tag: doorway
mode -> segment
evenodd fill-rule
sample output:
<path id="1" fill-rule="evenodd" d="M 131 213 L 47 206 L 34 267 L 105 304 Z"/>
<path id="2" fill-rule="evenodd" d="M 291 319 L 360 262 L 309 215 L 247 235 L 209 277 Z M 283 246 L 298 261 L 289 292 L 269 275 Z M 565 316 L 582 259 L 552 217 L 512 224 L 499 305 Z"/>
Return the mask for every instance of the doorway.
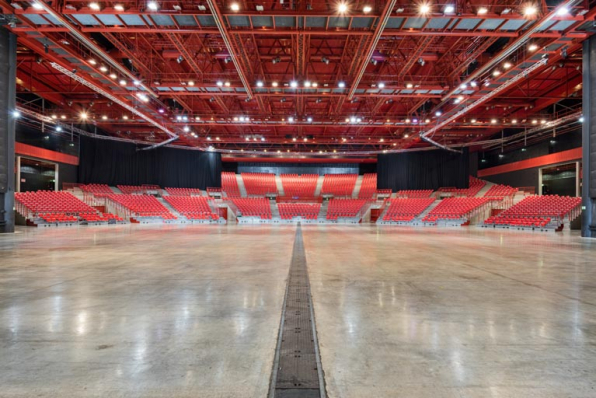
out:
<path id="1" fill-rule="evenodd" d="M 580 171 L 579 162 L 574 162 L 554 166 L 550 166 L 540 169 L 541 190 L 540 194 L 545 195 L 549 195 L 572 196 L 570 197 L 580 196 L 579 171 Z"/>
<path id="2" fill-rule="evenodd" d="M 17 176 L 16 181 L 17 183 L 16 192 L 25 192 L 43 190 L 56 191 L 57 187 L 58 165 L 55 163 L 19 156 L 17 158 L 16 170 Z"/>

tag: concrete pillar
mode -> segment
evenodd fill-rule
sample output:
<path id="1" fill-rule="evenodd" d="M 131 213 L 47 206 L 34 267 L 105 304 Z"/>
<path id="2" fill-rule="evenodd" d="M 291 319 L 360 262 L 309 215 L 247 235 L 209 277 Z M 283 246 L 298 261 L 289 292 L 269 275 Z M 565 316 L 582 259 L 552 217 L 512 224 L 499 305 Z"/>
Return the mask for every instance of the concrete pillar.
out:
<path id="1" fill-rule="evenodd" d="M 583 208 L 582 221 L 582 236 L 596 238 L 596 37 L 591 37 L 583 42 L 583 112 L 584 120 L 582 134 L 583 139 L 582 143 L 583 149 L 583 175 L 582 204 Z"/>
<path id="2" fill-rule="evenodd" d="M 13 114 L 15 109 L 16 97 L 16 36 L 0 26 L 0 233 L 14 232 L 14 200 L 15 178 L 14 172 L 15 152 L 15 118 Z"/>

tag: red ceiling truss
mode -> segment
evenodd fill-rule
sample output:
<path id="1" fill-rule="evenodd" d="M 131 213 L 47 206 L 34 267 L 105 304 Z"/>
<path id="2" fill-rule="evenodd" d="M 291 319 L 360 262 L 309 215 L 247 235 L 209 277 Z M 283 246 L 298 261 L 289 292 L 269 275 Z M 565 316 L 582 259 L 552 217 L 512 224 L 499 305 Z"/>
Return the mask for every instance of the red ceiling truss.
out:
<path id="1" fill-rule="evenodd" d="M 89 131 L 96 128 L 107 136 L 152 144 L 165 143 L 195 149 L 209 148 L 238 155 L 243 152 L 294 154 L 345 155 L 431 148 L 420 136 L 431 130 L 434 141 L 448 147 L 470 146 L 478 149 L 499 138 L 505 128 L 513 134 L 549 123 L 557 117 L 557 103 L 581 113 L 581 44 L 592 32 L 596 6 L 592 1 L 535 2 L 538 12 L 530 17 L 523 12 L 529 1 L 432 1 L 416 4 L 409 1 L 353 0 L 345 3 L 314 0 L 223 1 L 219 0 L 157 1 L 158 10 L 151 10 L 147 1 L 100 1 L 93 10 L 90 1 L 63 0 L 37 6 L 34 1 L 0 1 L 2 14 L 13 14 L 16 20 L 9 28 L 18 35 L 18 92 L 31 108 L 30 92 L 44 99 L 44 107 L 35 112 Z M 97 86 L 118 100 L 118 104 L 90 87 Z M 460 115 L 461 110 L 483 98 L 482 103 Z M 428 4 L 431 10 L 421 15 L 420 4 Z M 51 65 L 75 72 L 71 77 Z M 139 111 L 132 113 L 119 101 Z M 147 120 L 158 122 L 162 130 Z M 518 45 L 529 31 L 529 38 Z M 341 3 L 348 8 L 340 13 Z M 564 5 L 568 13 L 559 12 Z"/>

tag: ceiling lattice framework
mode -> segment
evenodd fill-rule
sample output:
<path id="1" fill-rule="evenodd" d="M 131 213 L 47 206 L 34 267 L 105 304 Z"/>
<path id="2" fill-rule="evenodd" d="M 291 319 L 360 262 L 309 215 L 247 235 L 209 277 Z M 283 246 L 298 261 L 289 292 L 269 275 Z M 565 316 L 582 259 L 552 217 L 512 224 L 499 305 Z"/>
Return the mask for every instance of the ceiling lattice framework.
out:
<path id="1" fill-rule="evenodd" d="M 449 147 L 481 145 L 504 132 L 515 134 L 581 110 L 581 42 L 592 33 L 596 9 L 590 1 L 535 2 L 535 15 L 524 15 L 528 1 L 437 1 L 415 4 L 408 1 L 349 1 L 346 12 L 339 13 L 339 2 L 317 1 L 157 1 L 158 10 L 152 10 L 148 1 L 95 2 L 68 0 L 42 3 L 0 0 L 2 12 L 17 17 L 10 29 L 18 35 L 18 92 L 32 110 L 80 127 L 93 126 L 111 136 L 155 144 L 171 139 L 166 130 L 178 135 L 175 145 L 222 150 L 349 153 L 415 149 L 431 145 L 419 137 L 481 98 L 489 98 L 432 133 L 433 141 Z M 84 79 L 139 111 L 133 113 L 79 81 Z M 43 107 L 30 99 L 31 92 L 44 100 Z M 429 4 L 429 12 L 421 14 L 420 4 Z M 61 72 L 61 68 L 74 72 L 76 79 Z M 157 129 L 148 119 L 159 122 L 165 129 Z"/>

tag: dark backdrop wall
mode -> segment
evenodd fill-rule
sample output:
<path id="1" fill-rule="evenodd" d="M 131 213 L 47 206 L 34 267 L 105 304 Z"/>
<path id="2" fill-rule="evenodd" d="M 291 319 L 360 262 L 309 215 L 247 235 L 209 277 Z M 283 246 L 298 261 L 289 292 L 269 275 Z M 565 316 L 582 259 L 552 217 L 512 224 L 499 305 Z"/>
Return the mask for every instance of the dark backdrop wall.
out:
<path id="1" fill-rule="evenodd" d="M 137 151 L 137 146 L 133 144 L 85 137 L 81 137 L 80 152 L 79 183 L 103 183 L 111 185 L 123 184 L 128 185 L 156 184 L 162 187 L 183 187 L 204 189 L 208 187 L 221 187 L 221 177 L 222 165 L 220 153 L 160 147 L 154 150 L 142 151 Z"/>
<path id="2" fill-rule="evenodd" d="M 378 175 L 378 189 L 391 189 L 395 191 L 406 189 L 437 189 L 441 187 L 448 187 L 467 188 L 469 184 L 470 165 L 469 160 L 469 152 L 467 148 L 460 154 L 442 150 L 438 150 L 378 155 L 377 171 Z"/>

